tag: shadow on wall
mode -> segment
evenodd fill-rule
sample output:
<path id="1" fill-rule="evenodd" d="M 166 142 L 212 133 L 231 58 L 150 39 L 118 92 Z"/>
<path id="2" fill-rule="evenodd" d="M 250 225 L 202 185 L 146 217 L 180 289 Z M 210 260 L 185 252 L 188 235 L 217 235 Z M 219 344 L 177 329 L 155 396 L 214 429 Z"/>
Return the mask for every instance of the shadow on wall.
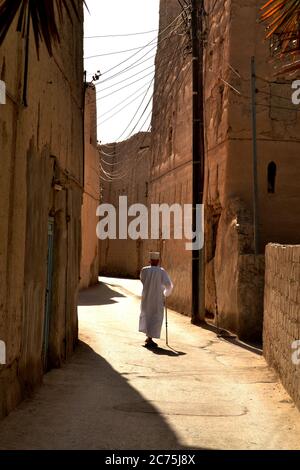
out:
<path id="1" fill-rule="evenodd" d="M 72 449 L 116 449 L 120 450 L 149 449 L 183 449 L 175 434 L 156 408 L 128 384 L 125 373 L 120 375 L 100 356 L 84 343 L 80 342 L 71 362 L 62 369 L 52 371 L 45 376 L 45 384 L 37 393 L 35 399 L 22 404 L 16 411 L 0 423 L 1 450 L 22 449 Z"/>
<path id="2" fill-rule="evenodd" d="M 124 299 L 125 295 L 119 293 L 114 290 L 109 288 L 106 284 L 101 283 L 80 292 L 78 298 L 78 306 L 89 306 L 108 305 L 118 303 L 113 299 L 119 297 Z"/>
<path id="3" fill-rule="evenodd" d="M 216 325 L 206 321 L 205 323 L 203 322 L 200 326 L 204 329 L 210 331 L 214 333 L 224 341 L 232 344 L 240 348 L 244 349 L 253 353 L 262 357 L 263 353 L 262 348 L 262 344 L 259 342 L 253 343 L 255 342 L 245 342 L 240 340 L 237 336 L 222 328 L 218 328 Z"/>

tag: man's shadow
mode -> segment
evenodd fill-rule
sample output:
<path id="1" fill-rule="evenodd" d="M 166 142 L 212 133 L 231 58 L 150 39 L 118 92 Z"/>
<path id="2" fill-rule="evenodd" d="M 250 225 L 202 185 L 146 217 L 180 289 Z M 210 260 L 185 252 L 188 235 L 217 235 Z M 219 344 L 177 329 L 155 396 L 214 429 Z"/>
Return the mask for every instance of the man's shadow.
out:
<path id="1" fill-rule="evenodd" d="M 144 346 L 145 348 L 154 354 L 159 355 L 174 357 L 178 357 L 181 356 L 186 355 L 186 353 L 179 351 L 174 350 L 174 349 L 169 346 L 169 349 L 165 349 L 160 347 L 150 347 Z"/>

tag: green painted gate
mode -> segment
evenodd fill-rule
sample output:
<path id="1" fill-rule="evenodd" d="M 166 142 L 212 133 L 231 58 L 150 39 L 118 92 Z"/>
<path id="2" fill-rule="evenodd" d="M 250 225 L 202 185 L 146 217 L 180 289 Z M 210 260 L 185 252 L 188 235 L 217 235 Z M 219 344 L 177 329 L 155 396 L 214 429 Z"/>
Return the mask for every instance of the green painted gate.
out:
<path id="1" fill-rule="evenodd" d="M 53 264 L 54 242 L 54 218 L 50 217 L 48 220 L 48 243 L 47 266 L 47 284 L 46 288 L 45 309 L 44 323 L 43 346 L 43 357 L 44 369 L 47 370 L 47 364 L 49 343 L 50 329 L 50 324 L 52 305 L 52 298 L 53 276 Z"/>

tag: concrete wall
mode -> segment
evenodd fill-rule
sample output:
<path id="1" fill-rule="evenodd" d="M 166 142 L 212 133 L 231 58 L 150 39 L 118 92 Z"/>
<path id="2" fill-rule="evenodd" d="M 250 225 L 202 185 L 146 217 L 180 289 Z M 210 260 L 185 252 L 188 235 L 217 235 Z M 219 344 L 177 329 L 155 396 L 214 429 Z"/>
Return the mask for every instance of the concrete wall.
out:
<path id="1" fill-rule="evenodd" d="M 138 133 L 127 140 L 116 144 L 109 144 L 100 148 L 101 158 L 101 164 L 104 171 L 101 176 L 102 180 L 102 202 L 113 204 L 117 210 L 119 206 L 119 196 L 128 196 L 128 206 L 138 203 L 143 204 L 147 207 L 149 186 L 151 154 L 150 146 L 151 140 L 149 133 Z M 129 239 L 123 240 L 118 238 L 117 240 L 106 240 L 100 241 L 100 271 L 102 275 L 117 276 L 127 276 L 137 278 L 143 265 L 148 262 L 147 256 L 148 240 L 133 240 Z M 108 172 L 114 175 L 118 174 L 121 177 L 114 177 L 113 181 L 104 173 Z"/>
<path id="2" fill-rule="evenodd" d="M 184 32 L 184 25 L 180 26 L 182 18 L 174 22 L 181 10 L 179 2 L 172 0 L 161 0 L 160 7 L 160 32 L 164 31 L 173 20 L 173 25 L 162 35 L 161 39 L 170 34 L 167 40 L 162 40 L 158 47 L 156 59 L 156 68 L 153 105 L 152 128 L 152 150 L 151 177 L 149 195 L 149 204 L 166 203 L 170 205 L 174 203 L 187 204 L 192 204 L 192 109 L 191 70 L 190 55 L 188 54 L 189 38 Z M 174 290 L 169 300 L 170 307 L 185 314 L 191 314 L 191 252 L 185 249 L 186 240 L 165 240 L 153 241 L 151 248 L 159 250 L 162 255 L 162 264 L 169 273 L 174 283 Z"/>
<path id="3" fill-rule="evenodd" d="M 85 145 L 84 149 L 85 153 L 84 162 L 84 190 L 82 212 L 82 246 L 80 276 L 80 288 L 86 288 L 98 282 L 99 266 L 99 245 L 96 230 L 98 219 L 96 216 L 96 210 L 100 203 L 100 167 L 99 163 L 100 159 L 99 152 L 97 146 L 97 121 L 96 98 L 96 88 L 92 85 L 87 85 L 85 99 Z"/>
<path id="4" fill-rule="evenodd" d="M 54 51 L 54 57 L 50 60 L 42 44 L 38 62 L 33 39 L 33 30 L 30 31 L 29 68 L 27 98 L 28 106 L 24 107 L 22 103 L 25 51 L 25 43 L 14 24 L 0 50 L 0 79 L 7 83 L 7 104 L 0 107 L 0 143 L 1 161 L 0 184 L 0 339 L 6 343 L 7 350 L 6 365 L 0 366 L 0 417 L 7 413 L 41 381 L 44 370 L 43 357 L 48 237 L 48 219 L 51 215 L 55 219 L 52 300 L 47 367 L 58 366 L 72 351 L 77 338 L 77 315 L 76 308 L 81 246 L 81 213 L 83 173 L 83 95 L 82 78 L 83 72 L 82 53 L 83 31 L 82 22 L 74 18 L 73 25 L 66 16 L 60 44 Z M 82 2 L 78 0 L 79 13 L 82 20 Z"/>
<path id="5" fill-rule="evenodd" d="M 287 246 L 271 244 L 267 246 L 266 253 L 265 301 L 264 302 L 264 330 L 263 335 L 264 343 L 263 347 L 266 360 L 278 373 L 283 384 L 300 409 L 300 343 L 298 346 L 298 355 L 296 349 L 292 349 L 292 343 L 300 340 L 300 246 Z M 299 364 L 293 363 L 292 356 L 294 354 L 294 360 Z"/>

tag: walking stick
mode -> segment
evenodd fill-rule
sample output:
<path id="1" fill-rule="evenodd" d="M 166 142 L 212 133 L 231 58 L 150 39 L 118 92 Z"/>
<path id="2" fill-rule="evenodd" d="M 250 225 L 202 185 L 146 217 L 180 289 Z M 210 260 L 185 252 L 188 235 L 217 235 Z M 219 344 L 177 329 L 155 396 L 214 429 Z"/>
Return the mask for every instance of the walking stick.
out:
<path id="1" fill-rule="evenodd" d="M 168 341 L 168 318 L 167 303 L 167 299 L 165 296 L 165 312 L 166 328 L 166 345 L 169 346 Z"/>

